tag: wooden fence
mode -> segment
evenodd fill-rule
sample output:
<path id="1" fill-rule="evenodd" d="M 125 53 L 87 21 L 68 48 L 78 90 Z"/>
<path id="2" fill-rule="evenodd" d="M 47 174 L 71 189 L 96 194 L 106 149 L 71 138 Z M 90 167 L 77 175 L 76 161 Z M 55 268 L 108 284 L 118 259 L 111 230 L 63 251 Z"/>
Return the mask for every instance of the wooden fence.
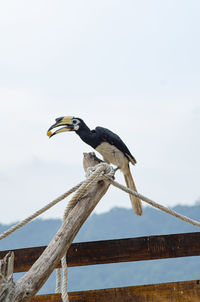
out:
<path id="1" fill-rule="evenodd" d="M 179 257 L 196 256 L 200 256 L 200 232 L 176 234 L 169 235 L 149 236 L 135 238 L 111 240 L 76 243 L 72 244 L 68 252 L 67 257 L 68 266 L 80 266 L 98 264 L 114 263 L 157 259 L 174 258 Z M 108 289 L 73 292 L 69 293 L 70 302 L 120 302 L 200 302 L 200 280 L 193 280 L 193 281 L 175 282 L 150 285 L 124 287 Z M 17 249 L 13 250 L 15 255 L 15 263 L 14 272 L 24 272 L 28 270 L 42 253 L 45 249 L 45 245 L 40 247 Z M 61 296 L 58 294 L 50 294 L 48 295 L 39 295 L 34 297 L 31 301 L 36 302 L 48 301 L 61 302 Z M 4 257 L 8 251 L 0 251 L 0 259 Z"/>

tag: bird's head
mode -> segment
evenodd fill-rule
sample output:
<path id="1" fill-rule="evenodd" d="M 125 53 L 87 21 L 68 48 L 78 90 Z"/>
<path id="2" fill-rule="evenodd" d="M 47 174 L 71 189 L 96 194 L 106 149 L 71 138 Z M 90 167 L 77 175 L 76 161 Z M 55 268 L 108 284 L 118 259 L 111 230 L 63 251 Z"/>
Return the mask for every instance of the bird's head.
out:
<path id="1" fill-rule="evenodd" d="M 56 134 L 68 131 L 78 131 L 80 127 L 82 121 L 81 119 L 70 116 L 66 116 L 64 117 L 60 117 L 55 119 L 56 123 L 53 124 L 48 130 L 47 134 L 49 137 L 49 138 Z M 52 129 L 56 128 L 59 127 L 56 131 L 52 133 Z"/>

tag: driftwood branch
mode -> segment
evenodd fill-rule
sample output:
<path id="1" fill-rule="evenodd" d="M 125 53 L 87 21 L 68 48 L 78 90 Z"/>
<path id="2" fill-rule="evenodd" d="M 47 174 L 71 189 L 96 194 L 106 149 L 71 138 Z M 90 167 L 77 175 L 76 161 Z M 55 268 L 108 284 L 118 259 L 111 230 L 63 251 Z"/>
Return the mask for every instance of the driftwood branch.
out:
<path id="1" fill-rule="evenodd" d="M 0 261 L 0 301 L 6 301 L 4 302 L 10 301 L 7 297 L 7 291 L 12 290 L 15 286 L 14 281 L 13 283 L 13 278 L 14 260 L 14 253 L 12 252 L 10 252 L 6 254 L 6 256 L 1 260 Z"/>
<path id="2" fill-rule="evenodd" d="M 100 181 L 90 188 L 85 195 L 81 197 L 75 207 L 71 211 L 62 225 L 48 246 L 37 261 L 33 265 L 27 273 L 15 283 L 14 282 L 4 291 L 0 291 L 0 302 L 20 302 L 29 301 L 39 290 L 59 263 L 61 258 L 66 254 L 73 240 L 81 227 L 105 193 L 110 185 L 109 181 Z M 90 154 L 84 154 L 84 170 L 88 167 L 93 166 L 99 163 L 99 159 L 95 157 L 94 153 Z"/>

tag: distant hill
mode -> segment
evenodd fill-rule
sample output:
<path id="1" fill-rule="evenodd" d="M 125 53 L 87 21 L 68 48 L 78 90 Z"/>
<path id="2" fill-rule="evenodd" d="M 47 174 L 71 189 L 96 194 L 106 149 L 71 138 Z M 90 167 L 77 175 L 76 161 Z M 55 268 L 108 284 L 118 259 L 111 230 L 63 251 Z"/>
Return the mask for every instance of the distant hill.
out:
<path id="1" fill-rule="evenodd" d="M 68 287 L 70 291 L 113 287 L 174 281 L 200 279 L 200 257 L 189 257 L 183 258 L 147 261 L 143 261 L 128 263 L 98 265 L 90 266 L 69 268 L 69 280 Z M 83 226 L 75 239 L 75 242 L 134 237 L 150 235 L 190 232 L 199 231 L 199 229 L 162 212 L 149 207 L 145 207 L 143 217 L 138 217 L 130 210 L 122 208 L 113 208 L 110 212 L 98 215 L 93 213 Z M 47 245 L 62 223 L 60 219 L 53 219 L 43 220 L 37 219 L 0 242 L 0 250 Z M 174 210 L 193 219 L 200 220 L 200 205 L 193 206 L 176 206 Z M 55 284 L 55 274 L 53 274 L 40 292 L 46 293 L 54 292 Z M 0 225 L 0 234 L 12 225 Z M 16 274 L 17 279 L 22 274 Z"/>

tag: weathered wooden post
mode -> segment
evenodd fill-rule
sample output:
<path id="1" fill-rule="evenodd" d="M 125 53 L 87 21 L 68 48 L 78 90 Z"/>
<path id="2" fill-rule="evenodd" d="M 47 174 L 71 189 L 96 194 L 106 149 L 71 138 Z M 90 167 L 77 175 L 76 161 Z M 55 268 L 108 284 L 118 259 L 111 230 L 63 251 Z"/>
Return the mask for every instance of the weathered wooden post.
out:
<path id="1" fill-rule="evenodd" d="M 13 283 L 13 278 L 14 260 L 14 254 L 13 252 L 9 252 L 1 261 L 0 259 L 0 301 L 9 301 L 7 297 L 7 292 L 8 290 L 12 290 L 15 286 L 14 281 Z"/>
<path id="2" fill-rule="evenodd" d="M 72 209 L 60 228 L 38 260 L 37 260 L 26 274 L 15 283 L 13 282 L 12 277 L 13 254 L 8 255 L 1 261 L 2 272 L 0 272 L 0 302 L 20 302 L 29 301 L 39 290 L 59 263 L 61 259 L 67 252 L 74 238 L 83 224 L 106 192 L 110 184 L 109 181 L 101 180 L 88 189 L 88 190 L 78 201 L 74 208 Z M 94 153 L 89 154 L 84 154 L 84 169 L 85 169 L 99 163 L 99 159 L 95 157 Z M 4 267 L 8 267 L 5 270 Z"/>

